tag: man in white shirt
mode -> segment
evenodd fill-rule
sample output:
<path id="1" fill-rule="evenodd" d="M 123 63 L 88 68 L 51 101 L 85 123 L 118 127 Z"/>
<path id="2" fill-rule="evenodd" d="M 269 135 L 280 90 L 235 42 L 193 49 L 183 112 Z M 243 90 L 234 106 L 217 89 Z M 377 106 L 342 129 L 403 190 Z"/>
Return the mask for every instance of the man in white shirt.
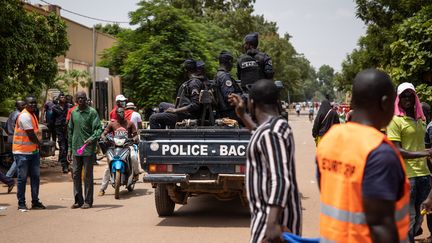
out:
<path id="1" fill-rule="evenodd" d="M 130 120 L 135 126 L 138 129 L 142 129 L 142 122 L 141 115 L 137 112 L 135 111 L 136 107 L 133 102 L 128 102 L 126 105 L 126 110 L 133 110 Z"/>

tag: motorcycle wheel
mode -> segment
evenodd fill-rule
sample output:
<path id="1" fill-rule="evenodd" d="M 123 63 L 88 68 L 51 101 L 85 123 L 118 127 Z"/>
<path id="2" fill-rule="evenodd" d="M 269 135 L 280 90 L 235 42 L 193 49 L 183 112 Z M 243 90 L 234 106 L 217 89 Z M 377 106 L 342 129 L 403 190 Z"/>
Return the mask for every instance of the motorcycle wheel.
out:
<path id="1" fill-rule="evenodd" d="M 130 193 L 131 192 L 134 190 L 135 183 L 133 183 L 127 187 L 127 189 Z"/>
<path id="2" fill-rule="evenodd" d="M 115 177 L 115 199 L 119 199 L 119 192 L 121 181 L 121 177 L 120 170 L 116 170 Z"/>

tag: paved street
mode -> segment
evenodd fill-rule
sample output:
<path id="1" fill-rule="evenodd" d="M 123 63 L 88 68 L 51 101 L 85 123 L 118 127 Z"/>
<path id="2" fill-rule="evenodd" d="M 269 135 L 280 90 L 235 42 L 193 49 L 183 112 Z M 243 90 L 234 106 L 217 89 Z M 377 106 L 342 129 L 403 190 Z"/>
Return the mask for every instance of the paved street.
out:
<path id="1" fill-rule="evenodd" d="M 239 200 L 228 202 L 220 202 L 209 196 L 194 198 L 190 199 L 188 205 L 176 207 L 175 216 L 167 218 L 159 218 L 156 213 L 154 205 L 154 191 L 148 184 L 138 183 L 132 193 L 128 193 L 125 189 L 121 192 L 121 200 L 114 200 L 114 189 L 109 187 L 105 196 L 101 197 L 97 196 L 102 174 L 105 164 L 95 167 L 95 198 L 93 208 L 86 210 L 69 208 L 73 204 L 72 191 L 72 182 L 70 174 L 65 175 L 60 172 L 60 167 L 41 168 L 41 178 L 40 199 L 47 206 L 47 210 L 22 212 L 17 210 L 16 187 L 11 194 L 6 194 L 6 188 L 0 187 L 0 206 L 5 206 L 8 210 L 0 212 L 0 230 L 1 242 L 131 242 L 135 241 L 146 242 L 247 242 L 249 237 L 249 218 L 248 209 L 242 206 Z M 314 156 L 315 150 L 314 143 L 311 136 L 311 124 L 305 115 L 298 117 L 292 114 L 290 118 L 290 123 L 294 131 L 296 146 L 297 178 L 303 197 L 303 231 L 305 236 L 314 237 L 318 235 L 319 200 L 315 174 Z M 26 198 L 29 206 L 31 197 L 28 186 Z"/>

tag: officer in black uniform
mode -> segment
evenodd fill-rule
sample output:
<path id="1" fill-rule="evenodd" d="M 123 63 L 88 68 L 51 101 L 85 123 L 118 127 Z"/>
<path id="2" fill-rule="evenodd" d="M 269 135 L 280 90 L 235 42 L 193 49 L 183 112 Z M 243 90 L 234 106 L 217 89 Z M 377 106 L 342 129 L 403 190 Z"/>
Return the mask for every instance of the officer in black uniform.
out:
<path id="1" fill-rule="evenodd" d="M 196 77 L 196 61 L 189 59 L 184 62 L 184 66 L 187 72 L 189 79 L 180 86 L 177 93 L 176 103 L 175 105 L 164 102 L 160 104 L 160 108 L 162 108 L 163 112 L 159 113 L 152 114 L 149 119 L 150 127 L 152 129 L 163 129 L 167 127 L 174 128 L 177 121 L 180 121 L 184 119 L 199 119 L 201 111 L 201 106 L 199 102 L 199 96 L 200 92 L 203 88 L 202 81 Z"/>
<path id="2" fill-rule="evenodd" d="M 64 94 L 60 93 L 57 98 L 58 102 L 53 108 L 53 119 L 58 140 L 59 148 L 58 162 L 61 163 L 63 173 L 68 173 L 69 169 L 69 164 L 67 160 L 67 147 L 68 149 L 66 118 L 68 112 L 69 106 L 66 102 L 66 98 Z"/>
<path id="3" fill-rule="evenodd" d="M 247 91 L 247 86 L 254 83 L 258 80 L 263 79 L 273 79 L 274 73 L 273 71 L 271 58 L 265 53 L 261 52 L 257 49 L 259 41 L 258 40 L 258 33 L 251 33 L 246 35 L 244 39 L 244 48 L 246 52 L 240 56 L 237 66 L 237 75 L 241 82 L 241 86 L 244 91 Z"/>
<path id="4" fill-rule="evenodd" d="M 226 51 L 222 51 L 219 56 L 219 67 L 216 74 L 215 79 L 215 95 L 217 100 L 217 104 L 218 118 L 223 118 L 227 117 L 231 119 L 238 119 L 235 112 L 234 107 L 229 104 L 228 100 L 228 95 L 234 93 L 240 95 L 243 93 L 240 87 L 232 77 L 231 78 L 230 72 L 233 66 L 233 58 L 232 54 Z"/>
<path id="5" fill-rule="evenodd" d="M 205 64 L 202 60 L 198 60 L 197 62 L 196 60 L 196 71 L 193 75 L 193 77 L 197 78 L 201 80 L 203 84 L 205 89 L 210 89 L 211 87 L 210 80 L 207 78 L 205 68 Z"/>

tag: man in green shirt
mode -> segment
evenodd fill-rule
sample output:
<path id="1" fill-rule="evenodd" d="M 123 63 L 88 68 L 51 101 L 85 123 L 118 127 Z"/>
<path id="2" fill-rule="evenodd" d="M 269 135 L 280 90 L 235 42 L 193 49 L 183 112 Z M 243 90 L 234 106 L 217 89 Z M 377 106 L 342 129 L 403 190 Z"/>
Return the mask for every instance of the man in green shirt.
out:
<path id="1" fill-rule="evenodd" d="M 414 242 L 414 238 L 421 225 L 422 217 L 420 213 L 420 205 L 427 197 L 431 189 L 430 184 L 430 173 L 426 161 L 426 157 L 430 157 L 432 153 L 431 149 L 425 149 L 424 137 L 425 135 L 425 118 L 418 98 L 416 94 L 414 86 L 410 83 L 403 83 L 397 87 L 397 96 L 395 104 L 395 114 L 391 122 L 387 128 L 387 136 L 394 144 L 398 149 L 404 159 L 406 169 L 410 184 L 410 220 L 409 235 L 410 241 Z"/>
<path id="2" fill-rule="evenodd" d="M 74 209 L 77 208 L 87 209 L 93 206 L 93 161 L 96 142 L 102 132 L 101 123 L 97 111 L 93 108 L 88 106 L 87 102 L 87 97 L 85 92 L 80 91 L 76 95 L 76 100 L 78 104 L 78 108 L 72 111 L 69 123 L 68 124 L 68 160 L 69 162 L 73 161 L 72 166 L 73 173 L 74 193 L 75 203 L 70 207 Z M 81 177 L 83 166 L 84 168 L 84 187 L 85 199 L 83 198 Z M 88 144 L 80 155 L 76 152 L 85 144 Z"/>

